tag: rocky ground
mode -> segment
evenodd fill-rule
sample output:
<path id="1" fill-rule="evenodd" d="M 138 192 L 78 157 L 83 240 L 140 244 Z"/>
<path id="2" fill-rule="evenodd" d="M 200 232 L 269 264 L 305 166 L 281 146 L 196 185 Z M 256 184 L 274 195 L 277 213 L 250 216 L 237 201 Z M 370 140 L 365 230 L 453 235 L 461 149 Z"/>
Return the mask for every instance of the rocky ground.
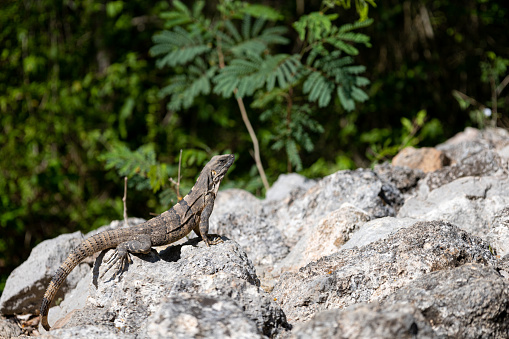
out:
<path id="1" fill-rule="evenodd" d="M 37 313 L 46 287 L 52 275 L 68 254 L 85 236 L 78 232 L 46 241 L 35 247 L 26 262 L 11 273 L 0 301 L 0 338 L 40 334 L 45 338 L 266 338 L 509 338 L 509 133 L 502 129 L 477 130 L 470 128 L 435 148 L 405 149 L 393 161 L 368 170 L 340 171 L 320 180 L 309 180 L 296 174 L 282 175 L 261 201 L 245 191 L 234 189 L 219 192 L 211 220 L 211 233 L 220 234 L 225 242 L 208 248 L 199 239 L 186 239 L 180 243 L 154 249 L 150 254 L 132 256 L 133 261 L 121 277 L 114 277 L 112 272 L 99 279 L 102 264 L 114 251 L 102 253 L 80 264 L 69 277 L 49 314 L 49 321 L 54 327 L 49 333 L 38 327 Z M 122 222 L 114 222 L 94 232 L 122 226 Z M 130 218 L 130 223 L 135 224 L 144 220 Z"/>

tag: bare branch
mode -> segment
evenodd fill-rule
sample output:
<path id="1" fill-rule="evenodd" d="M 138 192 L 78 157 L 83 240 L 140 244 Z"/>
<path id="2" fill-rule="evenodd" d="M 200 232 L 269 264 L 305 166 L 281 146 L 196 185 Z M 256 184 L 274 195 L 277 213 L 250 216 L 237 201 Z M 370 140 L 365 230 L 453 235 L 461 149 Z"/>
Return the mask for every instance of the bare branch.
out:
<path id="1" fill-rule="evenodd" d="M 478 102 L 473 98 L 457 90 L 453 90 L 453 94 L 455 94 L 461 98 L 462 99 L 469 102 L 471 105 L 479 107 L 480 109 L 484 109 L 486 106 Z"/>
<path id="2" fill-rule="evenodd" d="M 267 180 L 263 167 L 261 160 L 259 149 L 259 145 L 258 140 L 247 115 L 246 111 L 245 106 L 241 97 L 236 95 L 238 90 L 235 88 L 234 92 L 241 114 L 242 118 L 250 136 L 253 144 L 255 161 L 258 170 L 264 186 L 267 191 L 270 187 Z M 223 69 L 225 66 L 224 60 L 224 56 L 221 49 L 221 43 L 218 37 L 217 50 L 220 68 Z"/>
<path id="3" fill-rule="evenodd" d="M 509 75 L 507 75 L 503 80 L 497 87 L 496 90 L 496 94 L 499 95 L 502 91 L 509 83 Z"/>
<path id="4" fill-rule="evenodd" d="M 175 189 L 178 201 L 181 201 L 183 198 L 180 193 L 180 185 L 181 173 L 180 175 L 181 170 L 182 152 L 182 148 L 180 151 L 179 161 L 178 172 L 178 177 L 176 182 L 171 176 L 168 180 L 175 186 Z"/>
<path id="5" fill-rule="evenodd" d="M 177 196 L 179 201 L 182 200 L 182 197 L 180 193 L 180 189 L 181 169 L 182 153 L 182 149 L 180 149 L 179 162 L 178 170 L 177 187 L 176 186 L 177 192 Z"/>
<path id="6" fill-rule="evenodd" d="M 122 200 L 123 202 L 123 208 L 124 226 L 126 227 L 128 226 L 126 201 L 127 197 L 127 184 L 128 178 L 126 175 L 124 178 L 124 195 Z"/>

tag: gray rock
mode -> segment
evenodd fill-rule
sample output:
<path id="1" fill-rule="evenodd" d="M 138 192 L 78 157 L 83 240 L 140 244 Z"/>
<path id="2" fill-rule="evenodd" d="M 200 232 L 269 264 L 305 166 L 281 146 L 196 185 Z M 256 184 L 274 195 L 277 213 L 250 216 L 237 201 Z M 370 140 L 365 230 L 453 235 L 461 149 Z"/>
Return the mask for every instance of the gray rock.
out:
<path id="1" fill-rule="evenodd" d="M 367 212 L 371 217 L 376 218 L 387 216 L 395 216 L 396 206 L 403 203 L 403 198 L 400 192 L 392 185 L 383 181 L 371 170 L 359 169 L 354 171 L 347 170 L 337 172 L 324 178 L 311 188 L 303 195 L 294 200 L 288 207 L 279 209 L 274 217 L 278 220 L 276 224 L 285 237 L 287 245 L 293 247 L 308 229 L 317 223 L 329 213 L 340 208 L 345 203 L 349 203 Z"/>
<path id="2" fill-rule="evenodd" d="M 362 210 L 357 208 L 349 203 L 345 203 L 338 209 L 331 212 L 317 223 L 307 228 L 307 232 L 303 235 L 288 255 L 282 261 L 278 262 L 274 274 L 278 275 L 283 271 L 294 271 L 304 266 L 310 262 L 319 259 L 324 256 L 337 252 L 363 224 L 370 220 L 369 214 Z"/>
<path id="3" fill-rule="evenodd" d="M 493 148 L 488 141 L 482 140 L 466 140 L 456 143 L 451 143 L 447 142 L 443 144 L 436 146 L 436 148 L 442 151 L 451 159 L 453 164 L 460 163 L 465 159 L 477 154 L 485 150 Z"/>
<path id="4" fill-rule="evenodd" d="M 75 288 L 70 290 L 66 293 L 64 298 L 61 303 L 59 303 L 50 308 L 48 314 L 48 318 L 51 324 L 64 317 L 74 311 L 79 310 L 85 307 L 89 294 L 89 287 L 91 283 L 92 279 L 91 268 L 85 277 L 80 280 Z M 82 320 L 77 322 L 76 326 L 85 324 Z M 97 323 L 93 322 L 89 325 L 94 325 Z M 41 331 L 46 332 L 42 328 Z"/>
<path id="5" fill-rule="evenodd" d="M 388 162 L 384 162 L 386 163 L 376 165 L 374 170 L 381 179 L 387 181 L 398 189 L 405 197 L 413 194 L 417 187 L 418 181 L 425 177 L 425 173 L 418 169 L 412 169 L 407 167 L 393 166 Z"/>
<path id="6" fill-rule="evenodd" d="M 259 282 L 253 267 L 246 255 L 235 242 L 227 240 L 223 243 L 209 247 L 195 239 L 183 245 L 170 245 L 158 254 L 154 251 L 147 255 L 131 256 L 133 261 L 121 277 L 113 277 L 114 272 L 110 272 L 102 279 L 97 280 L 97 275 L 107 266 L 102 264 L 96 272 L 90 288 L 90 294 L 85 308 L 71 313 L 60 326 L 71 328 L 79 324 L 85 326 L 99 325 L 111 332 L 118 329 L 127 334 L 141 334 L 149 316 L 158 310 L 164 298 L 178 295 L 183 292 L 190 292 L 214 297 L 229 298 L 243 310 L 243 316 L 248 318 L 257 327 L 257 332 L 273 336 L 281 329 L 288 326 L 284 314 L 276 303 L 262 290 L 258 286 Z M 111 250 L 97 258 L 97 263 L 110 256 L 113 251 Z M 56 320 L 49 317 L 50 324 Z"/>
<path id="7" fill-rule="evenodd" d="M 467 177 L 456 180 L 432 191 L 428 194 L 423 194 L 407 200 L 398 213 L 398 218 L 408 217 L 423 220 L 435 220 L 440 219 L 448 221 L 473 234 L 484 238 L 491 231 L 493 217 L 509 204 L 509 179 L 506 177 L 496 177 L 488 176 L 479 178 L 473 177 Z"/>
<path id="8" fill-rule="evenodd" d="M 263 202 L 265 206 L 269 203 L 279 203 L 286 200 L 292 200 L 299 195 L 304 193 L 310 188 L 316 184 L 316 181 L 295 173 L 291 173 L 289 174 L 284 174 L 280 175 L 276 181 L 269 189 L 266 193 L 266 197 Z"/>
<path id="9" fill-rule="evenodd" d="M 260 214 L 262 207 L 262 201 L 258 199 L 253 195 L 245 190 L 237 189 L 227 189 L 219 192 L 214 204 L 214 208 L 210 218 L 210 223 L 213 224 L 223 215 L 233 213 L 256 215 Z"/>
<path id="10" fill-rule="evenodd" d="M 17 324 L 12 321 L 6 319 L 0 318 L 0 338 L 10 338 L 19 336 L 23 333 L 22 332 L 20 328 Z"/>
<path id="11" fill-rule="evenodd" d="M 490 252 L 488 245 L 480 239 L 469 234 L 450 224 L 439 221 L 432 222 L 420 222 L 399 231 L 386 239 L 380 240 L 363 247 L 344 250 L 311 263 L 301 269 L 296 273 L 284 273 L 272 293 L 282 307 L 291 323 L 307 320 L 319 311 L 334 308 L 342 308 L 356 303 L 374 301 L 386 296 L 426 273 L 439 270 L 448 269 L 472 262 L 496 266 L 497 260 Z"/>
<path id="12" fill-rule="evenodd" d="M 407 304 L 396 304 L 386 307 L 381 307 L 373 303 L 371 304 L 360 304 L 354 305 L 342 310 L 335 309 L 319 312 L 312 319 L 305 323 L 297 325 L 292 332 L 291 338 L 305 339 L 322 338 L 339 338 L 343 339 L 360 338 L 384 338 L 391 339 L 396 338 L 421 339 L 437 337 L 434 333 L 431 327 L 417 307 Z"/>
<path id="13" fill-rule="evenodd" d="M 492 226 L 491 231 L 486 235 L 487 240 L 496 252 L 499 255 L 503 257 L 509 254 L 509 207 L 505 207 L 497 212 L 494 216 L 491 222 Z"/>
<path id="14" fill-rule="evenodd" d="M 273 265 L 278 261 L 285 257 L 288 252 L 288 247 L 284 244 L 282 233 L 271 224 L 271 220 L 256 215 L 237 213 L 233 213 L 225 214 L 211 226 L 212 233 L 216 233 L 233 239 L 245 250 L 249 257 L 256 266 L 262 266 Z"/>
<path id="15" fill-rule="evenodd" d="M 56 329 L 49 332 L 44 333 L 38 338 L 45 339 L 73 339 L 77 338 L 82 339 L 96 338 L 107 339 L 133 339 L 138 338 L 133 334 L 126 334 L 114 328 L 106 326 L 98 325 L 80 325 L 68 328 L 60 329 Z"/>
<path id="16" fill-rule="evenodd" d="M 400 304 L 404 302 L 416 306 L 422 313 L 439 337 L 466 338 L 509 338 L 509 282 L 505 279 L 493 268 L 477 264 L 463 266 L 453 269 L 430 273 L 416 279 L 390 296 L 384 301 L 383 305 Z"/>
<path id="17" fill-rule="evenodd" d="M 265 338 L 258 331 L 255 323 L 244 315 L 241 308 L 234 302 L 230 299 L 212 297 L 204 295 L 187 295 L 182 293 L 177 296 L 165 298 L 160 304 L 155 312 L 149 317 L 143 337 L 150 338 L 243 338 Z"/>
<path id="18" fill-rule="evenodd" d="M 226 296 L 236 301 L 241 308 L 244 314 L 255 323 L 260 332 L 270 337 L 274 336 L 282 329 L 289 328 L 285 315 L 280 307 L 271 299 L 269 295 L 262 290 L 257 286 L 250 284 L 245 281 L 232 276 L 223 272 L 219 272 L 212 277 L 208 276 L 197 277 L 196 279 L 183 278 L 177 282 L 172 290 L 172 294 L 179 294 L 183 292 L 191 294 L 198 294 L 206 292 L 208 296 L 213 297 L 221 298 Z"/>
<path id="19" fill-rule="evenodd" d="M 272 219 L 250 213 L 231 212 L 223 214 L 212 223 L 210 229 L 212 233 L 216 233 L 233 239 L 241 246 L 253 263 L 259 275 L 262 284 L 267 290 L 271 289 L 274 283 L 273 278 L 272 271 L 276 263 L 282 260 L 289 252 L 288 246 L 284 243 L 284 238 L 280 231 L 274 225 Z"/>
<path id="20" fill-rule="evenodd" d="M 398 231 L 402 228 L 406 228 L 411 226 L 419 221 L 411 218 L 403 218 L 385 217 L 366 222 L 366 223 L 361 226 L 359 230 L 352 234 L 349 240 L 340 249 L 349 249 L 355 247 L 361 247 L 378 240 L 383 239 Z"/>
<path id="21" fill-rule="evenodd" d="M 45 291 L 54 274 L 58 268 L 64 261 L 72 250 L 85 239 L 81 232 L 76 232 L 71 234 L 65 234 L 53 239 L 44 241 L 33 249 L 28 259 L 21 265 L 14 270 L 9 276 L 4 290 L 0 299 L 0 313 L 8 315 L 12 314 L 29 313 L 35 313 L 39 310 L 41 301 Z M 93 260 L 87 259 L 80 264 L 71 272 L 55 297 L 56 301 L 66 298 L 63 296 L 69 291 L 74 290 L 81 280 L 89 274 Z M 106 229 L 111 229 L 123 226 L 123 221 L 113 221 L 113 222 L 95 231 L 88 233 L 86 237 Z M 143 219 L 135 218 L 128 219 L 129 225 L 134 225 L 144 221 Z"/>
<path id="22" fill-rule="evenodd" d="M 509 132 L 502 128 L 487 128 L 483 130 L 467 127 L 464 131 L 459 133 L 444 143 L 437 146 L 436 148 L 445 152 L 447 156 L 457 163 L 462 162 L 463 160 L 484 150 L 490 149 L 501 150 L 509 145 Z"/>
<path id="23" fill-rule="evenodd" d="M 503 173 L 506 167 L 505 163 L 495 151 L 487 150 L 483 150 L 451 166 L 427 174 L 425 178 L 419 182 L 420 186 L 418 191 L 423 192 L 428 192 L 451 182 L 457 179 L 469 176 L 474 176 L 478 177 L 482 176 L 495 175 L 498 173 Z"/>
<path id="24" fill-rule="evenodd" d="M 46 288 L 52 277 L 52 275 L 66 258 L 72 249 L 78 245 L 83 239 L 81 232 L 76 232 L 71 234 L 65 234 L 53 239 L 42 242 L 33 249 L 28 259 L 11 273 L 8 278 L 3 292 L 0 299 L 0 313 L 7 315 L 26 313 L 34 313 L 38 310 Z M 75 268 L 61 288 L 55 299 L 63 298 L 65 292 L 75 287 L 78 283 L 90 270 L 90 266 L 86 262 Z"/>

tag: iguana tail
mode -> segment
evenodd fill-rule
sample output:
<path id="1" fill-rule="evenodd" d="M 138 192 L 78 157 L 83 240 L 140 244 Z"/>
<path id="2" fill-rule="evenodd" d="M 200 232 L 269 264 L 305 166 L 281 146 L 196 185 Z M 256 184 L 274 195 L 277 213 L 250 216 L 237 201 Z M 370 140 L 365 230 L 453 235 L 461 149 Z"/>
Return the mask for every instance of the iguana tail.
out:
<path id="1" fill-rule="evenodd" d="M 120 243 L 124 241 L 127 233 L 125 228 L 123 229 L 118 229 L 102 232 L 86 239 L 71 252 L 67 258 L 55 273 L 44 295 L 40 310 L 40 321 L 45 330 L 49 331 L 51 327 L 49 326 L 48 319 L 48 315 L 49 307 L 59 289 L 72 270 L 85 258 L 95 253 L 106 249 L 115 247 Z"/>

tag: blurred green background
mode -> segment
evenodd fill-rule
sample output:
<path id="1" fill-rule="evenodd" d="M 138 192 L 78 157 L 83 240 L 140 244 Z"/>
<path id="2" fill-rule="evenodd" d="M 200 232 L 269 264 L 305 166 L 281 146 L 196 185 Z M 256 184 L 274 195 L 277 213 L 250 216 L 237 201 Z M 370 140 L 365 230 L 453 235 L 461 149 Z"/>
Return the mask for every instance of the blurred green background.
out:
<path id="1" fill-rule="evenodd" d="M 213 154 L 233 152 L 238 158 L 221 187 L 244 188 L 263 198 L 265 191 L 253 159 L 253 144 L 241 117 L 237 101 L 211 92 L 197 96 L 190 106 L 172 110 L 171 98 L 159 93 L 177 75 L 186 74 L 186 67 L 157 67 L 156 63 L 161 57 L 148 52 L 154 45 L 153 37 L 171 26 L 168 22 L 175 19 L 173 1 L 107 1 L 3 0 L 0 8 L 0 292 L 9 273 L 27 258 L 33 246 L 46 239 L 77 230 L 87 231 L 122 217 L 123 175 L 129 176 L 128 215 L 149 219 L 177 201 L 175 190 L 168 178 L 176 178 L 180 152 L 182 148 L 182 193 L 186 194 L 204 164 Z M 280 174 L 296 170 L 307 177 L 321 177 L 341 169 L 367 167 L 390 158 L 406 145 L 433 146 L 469 126 L 482 127 L 493 125 L 507 128 L 508 89 L 504 87 L 509 61 L 508 2 L 483 0 L 445 1 L 319 1 L 258 1 L 275 12 L 273 25 L 286 27 L 285 43 L 260 53 L 299 54 L 305 45 L 293 25 L 307 15 L 326 11 L 334 25 L 352 24 L 368 17 L 374 22 L 356 31 L 369 37 L 369 43 L 355 45 L 359 53 L 353 57 L 355 64 L 365 66 L 362 76 L 371 82 L 362 89 L 370 97 L 350 110 L 335 96 L 327 106 L 310 100 L 303 114 L 322 128 L 310 128 L 298 142 L 285 148 L 275 145 L 282 134 L 280 124 L 290 118 L 267 114 L 253 105 L 253 97 L 244 97 L 248 116 L 259 141 L 261 158 L 270 185 Z M 224 12 L 234 18 L 238 11 L 247 14 L 246 5 L 237 1 L 206 2 L 202 12 L 205 22 L 213 23 L 224 19 Z M 217 67 L 209 63 L 204 68 Z M 242 22 L 233 21 L 240 28 Z"/>

